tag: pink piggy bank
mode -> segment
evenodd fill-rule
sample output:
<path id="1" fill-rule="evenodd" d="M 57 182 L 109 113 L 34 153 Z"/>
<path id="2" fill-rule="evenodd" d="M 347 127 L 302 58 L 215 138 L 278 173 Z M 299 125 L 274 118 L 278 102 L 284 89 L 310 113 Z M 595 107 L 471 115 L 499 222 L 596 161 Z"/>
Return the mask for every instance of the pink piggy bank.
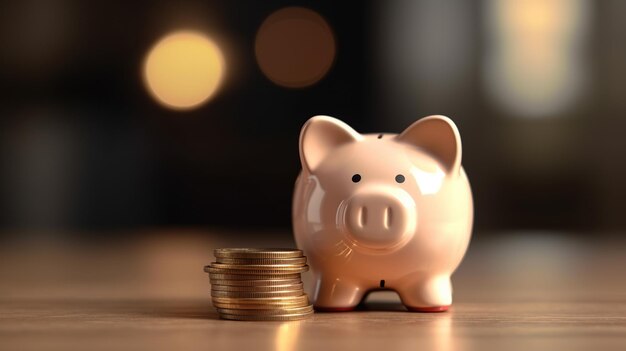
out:
<path id="1" fill-rule="evenodd" d="M 356 308 L 366 292 L 383 288 L 395 290 L 410 311 L 431 312 L 447 311 L 452 302 L 450 277 L 463 258 L 470 240 L 473 218 L 473 202 L 468 179 L 461 165 L 461 139 L 455 124 L 445 116 L 429 116 L 415 122 L 400 134 L 359 134 L 342 121 L 326 116 L 316 116 L 307 121 L 301 131 L 299 145 L 302 171 L 296 182 L 293 203 L 293 224 L 296 243 L 306 254 L 314 276 L 315 286 L 313 297 L 316 310 L 345 311 Z"/>

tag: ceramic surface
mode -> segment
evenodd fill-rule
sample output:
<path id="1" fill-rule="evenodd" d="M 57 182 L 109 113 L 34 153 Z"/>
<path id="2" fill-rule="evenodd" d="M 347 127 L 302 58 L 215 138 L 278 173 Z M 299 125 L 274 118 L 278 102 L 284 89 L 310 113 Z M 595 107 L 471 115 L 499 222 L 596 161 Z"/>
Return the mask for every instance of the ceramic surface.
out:
<path id="1" fill-rule="evenodd" d="M 369 290 L 384 288 L 397 291 L 403 303 L 410 311 L 445 311 L 452 302 L 452 291 L 450 277 L 463 258 L 470 240 L 473 217 L 473 204 L 469 181 L 461 165 L 462 146 L 457 126 L 448 118 L 443 116 L 431 116 L 418 120 L 400 134 L 360 134 L 338 119 L 326 116 L 316 116 L 305 122 L 300 135 L 300 156 L 303 169 L 296 182 L 293 203 L 293 218 L 294 234 L 298 247 L 304 250 L 314 275 L 315 285 L 313 299 L 317 310 L 352 310 Z"/>

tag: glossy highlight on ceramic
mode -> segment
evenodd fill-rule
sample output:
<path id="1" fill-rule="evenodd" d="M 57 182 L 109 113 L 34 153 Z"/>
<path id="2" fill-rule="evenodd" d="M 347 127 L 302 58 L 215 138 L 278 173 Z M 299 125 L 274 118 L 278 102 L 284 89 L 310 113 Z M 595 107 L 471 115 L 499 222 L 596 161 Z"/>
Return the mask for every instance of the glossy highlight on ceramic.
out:
<path id="1" fill-rule="evenodd" d="M 412 311 L 433 312 L 446 311 L 452 302 L 451 275 L 461 262 L 470 241 L 473 218 L 473 202 L 469 181 L 461 165 L 462 149 L 460 135 L 453 121 L 444 116 L 431 116 L 420 119 L 399 134 L 359 134 L 342 121 L 328 116 L 315 116 L 308 120 L 302 128 L 299 147 L 302 170 L 296 182 L 292 210 L 295 241 L 307 257 L 314 275 L 315 289 L 312 297 L 318 310 L 343 311 L 354 309 L 368 291 L 384 288 L 396 291 L 407 308 Z"/>

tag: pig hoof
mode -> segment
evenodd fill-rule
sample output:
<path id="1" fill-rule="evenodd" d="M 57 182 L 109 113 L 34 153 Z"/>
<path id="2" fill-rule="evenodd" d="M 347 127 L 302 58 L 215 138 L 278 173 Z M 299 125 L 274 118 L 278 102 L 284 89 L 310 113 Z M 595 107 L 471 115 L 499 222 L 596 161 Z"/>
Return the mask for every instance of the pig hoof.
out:
<path id="1" fill-rule="evenodd" d="M 314 308 L 316 311 L 323 312 L 344 312 L 353 311 L 356 307 L 357 306 L 349 307 L 328 307 L 318 306 L 314 306 Z"/>
<path id="2" fill-rule="evenodd" d="M 418 307 L 406 306 L 407 309 L 412 312 L 434 313 L 439 312 L 447 312 L 450 306 L 444 306 L 424 307 Z"/>

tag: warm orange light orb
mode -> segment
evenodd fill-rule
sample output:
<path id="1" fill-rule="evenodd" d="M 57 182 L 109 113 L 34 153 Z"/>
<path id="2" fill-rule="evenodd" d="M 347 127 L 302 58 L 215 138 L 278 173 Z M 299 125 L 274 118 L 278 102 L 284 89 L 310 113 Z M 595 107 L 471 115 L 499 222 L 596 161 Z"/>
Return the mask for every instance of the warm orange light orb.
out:
<path id="1" fill-rule="evenodd" d="M 154 98 L 164 106 L 175 109 L 192 109 L 199 106 L 211 98 L 219 89 L 225 73 L 225 62 L 220 48 L 210 39 L 201 33 L 189 31 L 180 31 L 168 35 L 155 44 L 146 57 L 143 68 L 143 74 L 146 87 Z"/>
<path id="2" fill-rule="evenodd" d="M 321 15 L 309 9 L 300 7 L 287 7 L 272 13 L 262 24 L 258 31 L 255 42 L 255 52 L 258 65 L 265 76 L 277 85 L 289 88 L 303 88 L 317 83 L 328 73 L 334 62 L 336 50 L 335 38 L 331 27 Z"/>

